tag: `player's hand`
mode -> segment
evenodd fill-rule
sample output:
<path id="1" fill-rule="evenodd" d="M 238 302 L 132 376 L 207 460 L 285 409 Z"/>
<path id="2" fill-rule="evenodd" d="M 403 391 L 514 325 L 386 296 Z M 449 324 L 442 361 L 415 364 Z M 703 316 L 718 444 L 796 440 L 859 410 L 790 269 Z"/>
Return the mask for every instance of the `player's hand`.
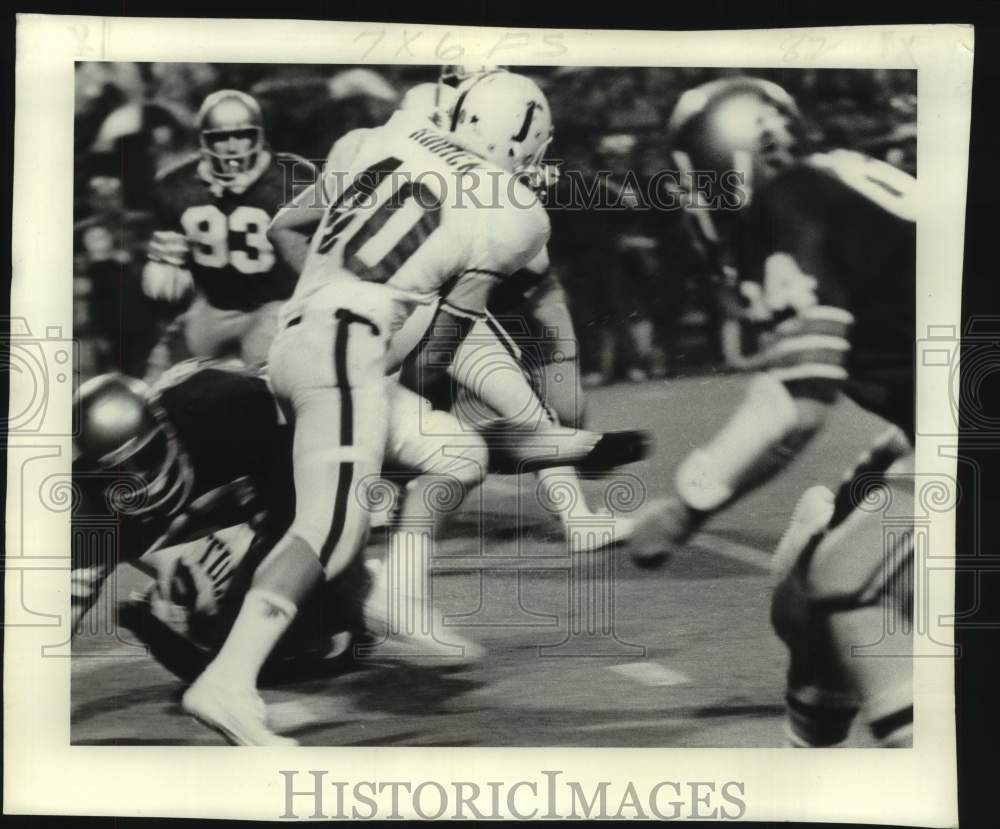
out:
<path id="1" fill-rule="evenodd" d="M 142 290 L 150 299 L 174 302 L 182 298 L 193 288 L 193 277 L 189 270 L 162 262 L 150 261 L 144 267 L 142 275 Z"/>

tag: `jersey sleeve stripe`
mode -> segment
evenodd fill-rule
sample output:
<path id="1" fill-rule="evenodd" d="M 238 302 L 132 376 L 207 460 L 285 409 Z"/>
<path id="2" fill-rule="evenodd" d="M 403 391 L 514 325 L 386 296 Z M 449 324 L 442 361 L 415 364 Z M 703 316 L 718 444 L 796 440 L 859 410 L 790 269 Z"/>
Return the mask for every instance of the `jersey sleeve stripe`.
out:
<path id="1" fill-rule="evenodd" d="M 774 329 L 775 333 L 781 336 L 788 337 L 803 335 L 817 335 L 847 338 L 851 325 L 840 321 L 821 319 L 810 319 L 797 316 L 779 323 Z"/>
<path id="2" fill-rule="evenodd" d="M 765 355 L 766 365 L 770 368 L 778 368 L 800 366 L 810 364 L 821 364 L 835 366 L 843 366 L 846 352 L 832 349 L 806 349 L 800 351 L 790 352 L 783 354 L 775 354 L 769 353 Z"/>
<path id="3" fill-rule="evenodd" d="M 853 324 L 854 318 L 851 313 L 839 307 L 826 305 L 814 305 L 801 310 L 800 314 L 803 318 L 810 319 L 819 319 L 842 322 L 847 325 Z"/>
<path id="4" fill-rule="evenodd" d="M 807 363 L 799 365 L 769 369 L 768 373 L 780 381 L 785 382 L 791 380 L 810 378 L 824 378 L 834 380 L 846 380 L 848 376 L 847 371 L 841 366 L 824 363 Z"/>
<path id="5" fill-rule="evenodd" d="M 842 337 L 835 336 L 804 334 L 782 338 L 767 352 L 775 357 L 795 352 L 818 350 L 847 351 L 850 347 L 848 341 Z"/>
<path id="6" fill-rule="evenodd" d="M 446 310 L 453 315 L 473 320 L 479 320 L 484 318 L 484 312 L 476 312 L 472 310 L 458 306 L 447 300 L 443 300 L 441 304 L 442 309 Z"/>

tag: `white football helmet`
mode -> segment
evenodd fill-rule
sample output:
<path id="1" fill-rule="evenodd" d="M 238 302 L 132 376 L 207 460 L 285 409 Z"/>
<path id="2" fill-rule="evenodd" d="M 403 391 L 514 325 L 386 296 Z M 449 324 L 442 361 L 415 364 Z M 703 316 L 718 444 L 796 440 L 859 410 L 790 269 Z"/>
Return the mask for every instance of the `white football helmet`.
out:
<path id="1" fill-rule="evenodd" d="M 458 142 L 505 170 L 533 178 L 540 174 L 544 154 L 552 139 L 553 125 L 550 108 L 544 93 L 533 81 L 522 75 L 505 71 L 498 71 L 472 77 L 458 87 L 458 96 L 451 113 L 450 130 Z"/>

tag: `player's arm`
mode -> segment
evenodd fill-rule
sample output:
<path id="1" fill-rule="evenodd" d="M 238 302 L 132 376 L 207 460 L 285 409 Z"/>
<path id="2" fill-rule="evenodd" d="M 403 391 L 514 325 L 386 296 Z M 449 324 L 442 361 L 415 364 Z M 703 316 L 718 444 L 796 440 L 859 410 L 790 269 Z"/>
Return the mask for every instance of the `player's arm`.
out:
<path id="1" fill-rule="evenodd" d="M 402 383 L 428 399 L 438 408 L 448 408 L 451 402 L 453 383 L 450 370 L 459 347 L 477 322 L 485 319 L 489 302 L 495 290 L 543 251 L 549 235 L 549 222 L 540 203 L 524 207 L 509 204 L 485 221 L 482 216 L 467 212 L 459 213 L 469 224 L 456 235 L 467 243 L 464 265 L 442 292 L 442 298 L 427 333 L 404 364 L 400 378 Z"/>
<path id="2" fill-rule="evenodd" d="M 156 227 L 147 245 L 147 260 L 142 273 L 142 289 L 149 298 L 171 302 L 181 300 L 193 287 L 193 278 L 188 265 L 190 252 L 189 245 L 178 215 L 170 206 L 162 191 L 170 185 L 168 180 L 157 178 L 157 190 L 154 194 L 154 219 Z"/>
<path id="3" fill-rule="evenodd" d="M 682 537 L 695 529 L 709 515 L 771 478 L 802 450 L 820 430 L 845 380 L 850 328 L 854 320 L 837 290 L 839 280 L 829 252 L 829 227 L 823 216 L 789 215 L 793 205 L 785 205 L 762 218 L 761 231 L 768 247 L 759 255 L 759 284 L 752 282 L 746 298 L 760 312 L 781 320 L 771 328 L 767 346 L 758 358 L 760 368 L 749 382 L 745 396 L 721 429 L 710 440 L 690 453 L 680 464 L 674 478 L 675 492 L 687 511 L 678 534 Z"/>
<path id="4" fill-rule="evenodd" d="M 347 172 L 360 149 L 363 140 L 371 130 L 357 129 L 345 134 L 333 145 L 324 165 L 323 173 L 314 184 L 301 193 L 275 216 L 267 231 L 268 238 L 280 257 L 297 273 L 301 273 L 305 264 L 310 242 L 320 224 L 329 205 L 335 203 L 346 186 Z"/>
<path id="5" fill-rule="evenodd" d="M 428 400 L 436 410 L 449 410 L 453 401 L 453 383 L 450 371 L 456 353 L 476 323 L 485 318 L 487 302 L 491 292 L 505 278 L 503 273 L 479 269 L 470 269 L 460 274 L 453 287 L 447 291 L 436 309 L 425 334 L 403 362 L 400 371 L 400 383 Z"/>
<path id="6" fill-rule="evenodd" d="M 321 222 L 326 211 L 326 189 L 323 179 L 303 190 L 289 205 L 282 208 L 276 215 L 267 229 L 267 236 L 280 258 L 290 266 L 295 273 L 301 273 L 304 267 L 311 239 Z"/>

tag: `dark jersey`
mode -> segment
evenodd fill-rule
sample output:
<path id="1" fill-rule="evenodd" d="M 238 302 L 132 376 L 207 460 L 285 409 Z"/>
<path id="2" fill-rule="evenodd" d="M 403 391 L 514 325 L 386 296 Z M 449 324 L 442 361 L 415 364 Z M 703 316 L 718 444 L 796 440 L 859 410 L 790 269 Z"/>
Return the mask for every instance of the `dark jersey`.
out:
<path id="1" fill-rule="evenodd" d="M 859 404 L 901 427 L 912 437 L 914 420 L 915 264 L 915 225 L 912 201 L 912 177 L 884 163 L 845 150 L 814 157 L 780 176 L 753 198 L 742 227 L 739 272 L 751 316 L 763 324 L 768 369 L 796 394 L 829 398 L 840 387 Z"/>
<path id="2" fill-rule="evenodd" d="M 311 162 L 291 154 L 275 153 L 265 170 L 240 194 L 224 188 L 215 192 L 199 171 L 201 157 L 196 155 L 158 176 L 154 200 L 156 230 L 182 233 L 187 238 L 190 251 L 187 262 L 197 287 L 212 306 L 221 309 L 252 310 L 269 301 L 288 299 L 294 288 L 298 275 L 277 256 L 266 235 L 267 228 L 279 209 L 294 198 L 293 182 L 302 189 L 315 181 L 318 174 Z"/>
<path id="3" fill-rule="evenodd" d="M 294 491 L 291 456 L 291 433 L 264 378 L 252 374 L 206 367 L 194 362 L 180 365 L 163 377 L 152 398 L 166 418 L 193 477 L 193 483 L 182 506 L 167 514 L 167 509 L 131 515 L 127 507 L 115 512 L 109 494 L 123 477 L 112 471 L 97 471 L 74 468 L 74 481 L 82 497 L 74 513 L 74 527 L 113 523 L 116 550 L 105 550 L 103 554 L 124 560 L 139 556 L 182 514 L 196 505 L 199 522 L 211 521 L 214 526 L 230 526 L 247 520 L 261 511 L 280 533 L 294 515 Z"/>
<path id="4" fill-rule="evenodd" d="M 155 389 L 156 399 L 170 421 L 194 471 L 196 495 L 227 484 L 240 477 L 248 477 L 257 489 L 269 491 L 277 485 L 280 491 L 291 479 L 281 474 L 284 469 L 290 469 L 291 433 L 281 415 L 276 401 L 264 378 L 256 374 L 199 366 L 196 362 L 189 369 L 184 364 L 165 375 Z"/>

